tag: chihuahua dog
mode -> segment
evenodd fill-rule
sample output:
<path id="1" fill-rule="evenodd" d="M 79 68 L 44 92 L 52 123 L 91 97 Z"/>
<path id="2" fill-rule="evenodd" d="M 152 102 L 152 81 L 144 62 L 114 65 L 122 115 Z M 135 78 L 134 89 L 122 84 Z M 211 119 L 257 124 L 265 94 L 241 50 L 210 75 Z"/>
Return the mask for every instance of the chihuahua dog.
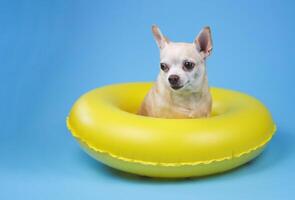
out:
<path id="1" fill-rule="evenodd" d="M 204 27 L 195 39 L 193 43 L 180 43 L 172 42 L 162 34 L 160 30 L 157 26 L 153 25 L 152 28 L 153 35 L 160 50 L 160 72 L 156 82 L 145 98 L 138 112 L 141 115 L 162 118 L 192 118 L 207 117 L 211 115 L 212 99 L 209 89 L 205 63 L 206 59 L 212 52 L 212 45 L 211 32 L 209 27 Z"/>

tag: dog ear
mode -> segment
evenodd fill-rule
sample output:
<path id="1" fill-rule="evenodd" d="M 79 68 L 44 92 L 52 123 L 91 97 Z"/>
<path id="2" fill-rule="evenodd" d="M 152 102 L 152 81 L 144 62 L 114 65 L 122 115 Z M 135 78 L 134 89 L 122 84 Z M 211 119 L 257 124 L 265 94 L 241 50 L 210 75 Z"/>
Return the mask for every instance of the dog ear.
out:
<path id="1" fill-rule="evenodd" d="M 162 49 L 170 42 L 168 38 L 163 35 L 160 30 L 156 25 L 153 25 L 152 27 L 152 31 L 155 39 L 159 48 Z"/>
<path id="2" fill-rule="evenodd" d="M 211 53 L 213 46 L 212 42 L 211 33 L 210 27 L 207 26 L 202 29 L 196 38 L 194 42 L 195 45 L 198 51 L 202 54 L 204 58 L 208 57 Z"/>

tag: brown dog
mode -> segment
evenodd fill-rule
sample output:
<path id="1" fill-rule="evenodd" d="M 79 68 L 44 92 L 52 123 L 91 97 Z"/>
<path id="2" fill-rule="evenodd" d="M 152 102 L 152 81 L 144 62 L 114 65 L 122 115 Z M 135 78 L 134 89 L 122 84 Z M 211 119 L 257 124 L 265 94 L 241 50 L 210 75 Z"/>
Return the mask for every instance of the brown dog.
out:
<path id="1" fill-rule="evenodd" d="M 211 95 L 209 89 L 206 70 L 205 61 L 212 51 L 212 47 L 211 32 L 209 27 L 203 28 L 193 43 L 178 43 L 169 41 L 161 32 L 157 26 L 153 26 L 152 31 L 155 39 L 160 50 L 160 67 L 161 69 L 156 82 L 145 98 L 138 112 L 138 114 L 147 116 L 165 118 L 189 118 L 206 117 L 210 116 L 212 104 Z"/>

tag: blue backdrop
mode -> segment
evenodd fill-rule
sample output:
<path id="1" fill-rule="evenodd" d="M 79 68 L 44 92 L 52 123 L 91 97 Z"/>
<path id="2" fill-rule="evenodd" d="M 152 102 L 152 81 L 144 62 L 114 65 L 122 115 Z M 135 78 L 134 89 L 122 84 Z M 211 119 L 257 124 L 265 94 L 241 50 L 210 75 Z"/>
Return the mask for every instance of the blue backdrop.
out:
<path id="1" fill-rule="evenodd" d="M 294 106 L 295 90 L 294 71 L 295 24 L 294 3 L 286 1 L 182 1 L 178 3 L 169 1 L 41 1 L 0 1 L 0 8 L 0 137 L 0 199 L 174 199 L 290 199 L 295 196 L 294 171 L 295 159 Z M 213 33 L 214 51 L 207 64 L 210 85 L 238 90 L 253 95 L 265 103 L 272 113 L 278 127 L 277 133 L 264 153 L 254 161 L 238 169 L 221 175 L 177 181 L 167 181 L 145 178 L 127 174 L 111 169 L 91 159 L 79 147 L 66 128 L 65 119 L 74 101 L 82 94 L 93 88 L 113 83 L 137 81 L 153 81 L 158 73 L 158 50 L 151 34 L 151 27 L 154 23 L 159 25 L 162 30 L 171 40 L 191 42 L 203 26 L 210 25 Z"/>

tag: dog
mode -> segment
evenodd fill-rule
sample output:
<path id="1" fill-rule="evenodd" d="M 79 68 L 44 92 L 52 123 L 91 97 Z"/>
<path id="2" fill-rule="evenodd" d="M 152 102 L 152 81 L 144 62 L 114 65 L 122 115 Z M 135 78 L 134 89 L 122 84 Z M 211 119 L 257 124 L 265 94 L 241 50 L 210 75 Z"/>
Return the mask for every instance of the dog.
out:
<path id="1" fill-rule="evenodd" d="M 173 42 L 163 35 L 160 30 L 156 25 L 152 25 L 152 32 L 160 52 L 160 72 L 155 83 L 144 99 L 138 113 L 140 115 L 159 118 L 192 118 L 209 117 L 212 109 L 212 99 L 208 84 L 208 81 L 205 62 L 207 58 L 212 52 L 213 47 L 210 27 L 204 27 L 195 39 L 193 43 L 187 43 Z"/>

